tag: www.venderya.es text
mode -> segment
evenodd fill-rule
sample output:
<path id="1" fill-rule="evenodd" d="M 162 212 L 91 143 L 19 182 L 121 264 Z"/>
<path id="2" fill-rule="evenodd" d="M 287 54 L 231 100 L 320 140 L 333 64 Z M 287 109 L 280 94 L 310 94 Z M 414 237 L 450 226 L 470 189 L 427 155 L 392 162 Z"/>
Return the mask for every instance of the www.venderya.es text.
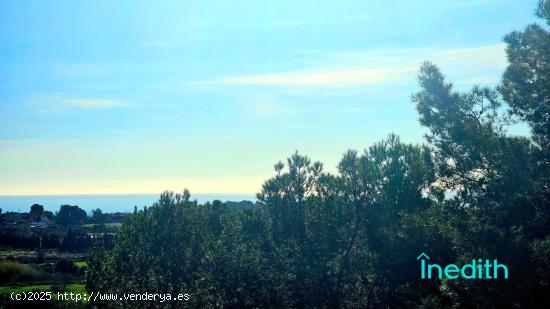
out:
<path id="1" fill-rule="evenodd" d="M 166 293 L 150 293 L 146 292 L 142 293 L 105 293 L 97 292 L 85 293 L 63 292 L 21 292 L 20 293 L 12 292 L 10 296 L 11 300 L 18 301 L 62 301 L 85 302 L 89 302 L 118 301 L 122 302 L 135 301 L 165 302 L 176 301 L 188 301 L 190 298 L 190 294 L 184 293 L 178 293 L 174 294 Z"/>

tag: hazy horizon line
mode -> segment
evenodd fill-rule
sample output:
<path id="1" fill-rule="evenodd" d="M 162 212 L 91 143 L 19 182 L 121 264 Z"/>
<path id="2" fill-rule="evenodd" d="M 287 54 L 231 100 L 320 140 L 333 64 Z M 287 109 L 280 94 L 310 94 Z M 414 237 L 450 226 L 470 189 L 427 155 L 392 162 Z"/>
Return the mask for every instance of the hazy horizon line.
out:
<path id="1" fill-rule="evenodd" d="M 30 196 L 28 197 L 37 196 L 100 196 L 135 195 L 160 195 L 164 192 L 169 191 L 167 192 L 181 193 L 179 192 L 167 190 L 160 192 L 146 192 L 136 193 L 137 192 L 130 193 L 65 193 L 53 194 L 49 193 L 45 194 L 0 194 L 0 197 L 19 197 Z M 247 195 L 254 196 L 258 193 L 242 192 L 235 193 L 233 192 L 198 192 L 196 193 L 190 192 L 191 198 L 195 195 L 202 195 L 200 196 L 209 195 L 236 196 L 241 195 L 245 196 Z"/>

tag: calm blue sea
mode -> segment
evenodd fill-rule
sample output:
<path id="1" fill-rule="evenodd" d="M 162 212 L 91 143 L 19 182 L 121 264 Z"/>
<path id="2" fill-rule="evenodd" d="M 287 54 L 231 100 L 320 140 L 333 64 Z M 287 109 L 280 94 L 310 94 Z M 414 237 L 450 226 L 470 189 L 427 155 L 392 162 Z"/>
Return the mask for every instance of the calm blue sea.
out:
<path id="1" fill-rule="evenodd" d="M 66 204 L 71 205 L 76 205 L 90 213 L 92 209 L 100 208 L 104 212 L 133 212 L 135 206 L 141 209 L 144 206 L 149 206 L 159 199 L 160 194 L 115 194 L 111 195 L 58 195 L 14 196 L 0 196 L 0 207 L 3 212 L 13 211 L 20 212 L 28 212 L 32 204 L 37 203 L 43 205 L 45 210 L 54 212 L 59 210 L 60 205 Z M 218 199 L 222 201 L 240 201 L 244 200 L 257 201 L 254 195 L 210 194 L 192 194 L 191 199 L 196 200 L 201 203 Z"/>

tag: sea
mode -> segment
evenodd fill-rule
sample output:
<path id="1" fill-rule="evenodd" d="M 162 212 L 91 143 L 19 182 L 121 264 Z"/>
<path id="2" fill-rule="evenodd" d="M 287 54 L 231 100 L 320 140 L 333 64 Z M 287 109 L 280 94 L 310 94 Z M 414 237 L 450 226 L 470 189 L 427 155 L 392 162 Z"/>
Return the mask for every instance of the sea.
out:
<path id="1" fill-rule="evenodd" d="M 133 212 L 135 206 L 141 209 L 145 206 L 150 206 L 159 199 L 160 194 L 97 194 L 93 195 L 32 195 L 16 196 L 0 195 L 0 209 L 4 212 L 28 212 L 33 204 L 40 204 L 44 206 L 44 210 L 55 212 L 59 210 L 60 206 L 65 204 L 70 205 L 76 205 L 83 209 L 90 214 L 93 209 L 100 208 L 104 213 L 121 212 Z M 225 201 L 239 201 L 246 200 L 256 202 L 256 197 L 252 194 L 213 194 L 191 194 L 191 200 L 196 200 L 200 203 L 216 200 Z"/>

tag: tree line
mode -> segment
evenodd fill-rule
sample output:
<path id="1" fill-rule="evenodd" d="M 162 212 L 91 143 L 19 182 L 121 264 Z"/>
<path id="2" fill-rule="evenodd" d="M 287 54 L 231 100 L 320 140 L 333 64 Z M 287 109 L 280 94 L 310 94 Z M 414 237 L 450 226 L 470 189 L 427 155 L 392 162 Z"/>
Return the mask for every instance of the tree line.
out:
<path id="1" fill-rule="evenodd" d="M 405 144 L 394 134 L 360 152 L 350 150 L 343 155 L 335 175 L 325 172 L 322 164 L 296 152 L 284 162 L 275 163 L 275 175 L 266 181 L 257 196 L 259 208 L 234 209 L 218 201 L 201 205 L 190 200 L 189 191 L 178 195 L 166 191 L 153 206 L 136 213 L 123 224 L 112 250 L 97 249 L 91 258 L 87 281 L 88 291 L 190 293 L 191 299 L 183 305 L 191 307 L 289 307 L 312 308 L 343 307 L 390 308 L 472 308 L 540 307 L 549 303 L 550 267 L 550 202 L 550 1 L 540 1 L 537 14 L 546 25 L 533 24 L 505 36 L 508 65 L 497 88 L 475 87 L 465 92 L 456 91 L 436 65 L 429 62 L 422 64 L 418 76 L 420 90 L 411 96 L 421 123 L 427 130 L 424 145 Z M 511 270 L 509 280 L 421 280 L 416 256 L 425 251 L 434 260 L 460 264 L 475 258 L 497 258 Z M 529 136 L 514 136 L 507 131 L 516 122 L 526 123 L 530 129 Z M 148 307 L 152 304 L 137 303 L 132 305 Z"/>

